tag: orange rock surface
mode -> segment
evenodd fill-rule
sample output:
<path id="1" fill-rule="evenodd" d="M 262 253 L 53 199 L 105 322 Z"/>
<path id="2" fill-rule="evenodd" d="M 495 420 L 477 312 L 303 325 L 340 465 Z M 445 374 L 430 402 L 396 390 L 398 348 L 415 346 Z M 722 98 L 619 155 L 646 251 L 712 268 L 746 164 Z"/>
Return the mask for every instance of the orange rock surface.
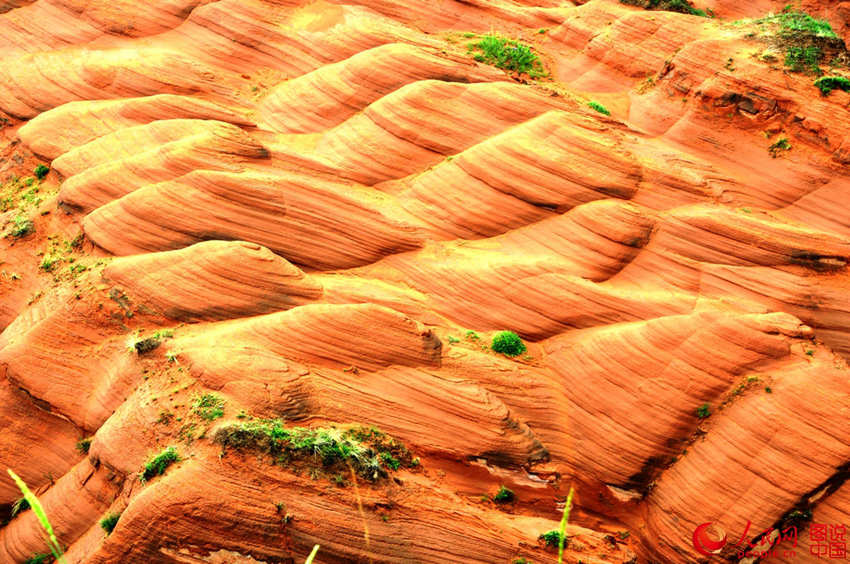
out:
<path id="1" fill-rule="evenodd" d="M 535 563 L 559 561 L 541 534 L 558 530 L 569 491 L 575 489 L 562 562 L 634 564 L 739 561 L 772 547 L 764 562 L 818 562 L 823 527 L 850 525 L 850 387 L 847 360 L 850 356 L 850 92 L 820 93 L 812 75 L 789 68 L 772 19 L 788 2 L 709 0 L 693 3 L 715 17 L 651 10 L 613 0 L 154 0 L 0 0 L 0 469 L 14 470 L 40 498 L 69 564 L 301 563 L 318 543 L 317 563 Z M 49 549 L 33 510 L 12 511 L 21 493 L 4 471 L 0 480 L 0 563 L 29 563 Z M 850 77 L 850 3 L 803 0 L 796 8 L 829 21 L 836 37 L 819 39 L 824 73 Z M 489 63 L 475 44 L 488 33 L 518 40 L 540 57 L 543 74 L 505 70 Z M 358 441 L 385 440 L 395 451 L 357 451 L 344 463 L 327 455 L 323 445 L 352 436 Z M 491 349 L 492 338 L 505 329 L 517 333 L 528 348 L 512 358 Z M 326 432 L 308 453 L 278 440 L 281 427 L 297 438 L 302 427 Z M 145 477 L 147 462 L 171 446 L 179 460 Z M 713 555 L 694 532 L 704 523 L 718 548 Z M 100 522 L 121 515 L 111 532 Z"/>

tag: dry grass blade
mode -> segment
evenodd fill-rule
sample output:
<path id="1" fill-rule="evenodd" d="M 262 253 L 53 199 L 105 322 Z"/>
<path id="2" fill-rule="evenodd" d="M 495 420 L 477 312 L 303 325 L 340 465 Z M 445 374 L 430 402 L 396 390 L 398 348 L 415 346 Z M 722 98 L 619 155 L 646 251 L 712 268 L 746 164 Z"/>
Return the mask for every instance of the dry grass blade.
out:
<path id="1" fill-rule="evenodd" d="M 312 564 L 313 561 L 320 547 L 321 546 L 317 544 L 313 547 L 312 551 L 305 562 L 305 564 Z"/>
<path id="2" fill-rule="evenodd" d="M 565 541 L 565 534 L 566 526 L 568 522 L 571 509 L 574 492 L 574 488 L 572 486 L 571 488 L 566 501 L 562 518 L 560 525 L 559 534 L 558 564 L 563 564 L 563 553 Z"/>
<path id="3" fill-rule="evenodd" d="M 23 480 L 10 469 L 6 469 L 17 485 L 41 524 L 47 536 L 45 540 L 58 564 L 67 564 L 67 560 L 63 557 L 63 552 L 54 533 L 53 529 L 39 500 L 29 489 Z"/>

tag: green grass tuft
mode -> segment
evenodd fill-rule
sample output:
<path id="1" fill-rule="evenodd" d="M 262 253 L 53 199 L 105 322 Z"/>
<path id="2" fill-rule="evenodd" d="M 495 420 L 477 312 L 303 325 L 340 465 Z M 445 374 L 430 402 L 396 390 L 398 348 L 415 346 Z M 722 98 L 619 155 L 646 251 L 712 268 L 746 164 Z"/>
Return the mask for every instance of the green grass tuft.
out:
<path id="1" fill-rule="evenodd" d="M 118 522 L 120 518 L 120 513 L 110 513 L 103 517 L 100 522 L 100 525 L 107 535 L 111 534 Z"/>
<path id="2" fill-rule="evenodd" d="M 768 151 L 773 158 L 777 158 L 782 152 L 790 151 L 792 148 L 792 146 L 787 138 L 781 137 L 775 142 L 769 146 Z"/>
<path id="3" fill-rule="evenodd" d="M 226 402 L 224 399 L 214 394 L 210 393 L 197 397 L 193 405 L 193 411 L 203 419 L 210 421 L 220 418 L 224 415 L 224 409 Z"/>
<path id="4" fill-rule="evenodd" d="M 389 452 L 381 452 L 381 459 L 387 468 L 394 470 L 398 470 L 400 466 L 400 461 L 396 458 Z"/>
<path id="5" fill-rule="evenodd" d="M 694 15 L 702 17 L 711 17 L 705 10 L 695 8 L 688 0 L 620 0 L 621 3 L 640 7 L 651 10 L 656 10 L 676 12 L 686 14 Z"/>
<path id="6" fill-rule="evenodd" d="M 501 485 L 497 493 L 494 495 L 493 500 L 498 503 L 509 503 L 515 501 L 515 493 L 503 485 Z"/>
<path id="7" fill-rule="evenodd" d="M 783 12 L 777 15 L 766 18 L 768 20 L 773 20 L 779 23 L 782 33 L 789 35 L 798 34 L 803 34 L 818 37 L 834 39 L 838 37 L 832 28 L 828 20 L 823 20 L 817 19 L 802 11 L 795 11 L 786 8 Z"/>
<path id="8" fill-rule="evenodd" d="M 35 231 L 34 223 L 29 219 L 23 216 L 18 216 L 13 220 L 14 226 L 10 234 L 12 237 L 21 238 Z"/>
<path id="9" fill-rule="evenodd" d="M 37 179 L 41 180 L 46 177 L 50 170 L 50 168 L 43 164 L 38 164 L 34 170 L 34 174 Z"/>
<path id="10" fill-rule="evenodd" d="M 542 534 L 539 537 L 540 540 L 543 540 L 546 546 L 553 547 L 558 547 L 562 539 L 560 532 L 556 530 L 552 530 Z"/>
<path id="11" fill-rule="evenodd" d="M 812 46 L 789 46 L 786 51 L 785 60 L 785 65 L 794 72 L 809 72 L 813 74 L 820 74 L 819 62 L 822 55 L 822 51 L 819 47 L 811 45 Z"/>
<path id="12" fill-rule="evenodd" d="M 710 407 L 708 403 L 704 403 L 696 409 L 696 414 L 698 418 L 703 419 L 709 417 L 711 413 L 710 411 Z"/>
<path id="13" fill-rule="evenodd" d="M 845 91 L 850 91 L 850 80 L 842 76 L 827 76 L 817 79 L 814 83 L 815 86 L 820 89 L 821 93 L 825 96 L 829 95 L 832 90 L 839 89 Z"/>
<path id="14" fill-rule="evenodd" d="M 56 265 L 61 259 L 50 255 L 45 255 L 42 260 L 39 266 L 43 271 L 49 272 L 53 271 Z"/>
<path id="15" fill-rule="evenodd" d="M 527 351 L 526 346 L 521 339 L 516 333 L 509 331 L 503 331 L 495 335 L 491 343 L 491 349 L 496 352 L 503 354 L 510 357 L 515 357 Z"/>
<path id="16" fill-rule="evenodd" d="M 843 43 L 834 31 L 828 21 L 815 18 L 804 12 L 794 10 L 787 5 L 784 11 L 778 14 L 755 20 L 754 23 L 761 25 L 766 37 L 772 38 L 774 44 L 785 51 L 785 65 L 793 72 L 803 72 L 818 75 L 822 74 L 820 63 L 824 55 L 824 49 L 845 51 Z"/>
<path id="17" fill-rule="evenodd" d="M 538 56 L 529 46 L 516 41 L 494 35 L 485 35 L 476 43 L 469 44 L 470 50 L 477 50 L 481 52 L 474 56 L 479 62 L 483 62 L 505 70 L 528 74 L 532 78 L 546 76 L 546 72 Z"/>
<path id="18" fill-rule="evenodd" d="M 311 429 L 301 427 L 285 428 L 280 420 L 264 420 L 256 419 L 225 425 L 217 430 L 214 441 L 223 446 L 241 450 L 254 450 L 270 454 L 277 463 L 286 466 L 307 466 L 313 471 L 321 470 L 330 475 L 351 467 L 358 474 L 371 482 L 388 475 L 387 470 L 397 470 L 403 465 L 414 466 L 409 452 L 402 444 L 375 429 L 358 428 L 340 429 L 334 427 Z"/>
<path id="19" fill-rule="evenodd" d="M 145 482 L 156 476 L 164 474 L 167 468 L 174 463 L 179 461 L 180 457 L 176 450 L 173 446 L 169 446 L 158 454 L 152 457 L 146 464 L 140 476 L 140 481 Z"/>
<path id="20" fill-rule="evenodd" d="M 610 111 L 602 104 L 595 101 L 588 102 L 589 107 L 602 114 L 606 115 L 610 115 Z"/>

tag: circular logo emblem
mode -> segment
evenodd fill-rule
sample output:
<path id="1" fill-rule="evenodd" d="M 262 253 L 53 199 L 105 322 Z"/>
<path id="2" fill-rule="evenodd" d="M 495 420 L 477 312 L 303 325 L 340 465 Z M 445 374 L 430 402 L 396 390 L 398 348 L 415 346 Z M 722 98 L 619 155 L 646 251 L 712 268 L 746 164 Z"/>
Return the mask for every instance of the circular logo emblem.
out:
<path id="1" fill-rule="evenodd" d="M 694 531 L 693 536 L 693 545 L 696 550 L 703 555 L 710 556 L 718 553 L 725 545 L 727 541 L 727 533 L 720 527 L 710 522 L 699 525 Z"/>

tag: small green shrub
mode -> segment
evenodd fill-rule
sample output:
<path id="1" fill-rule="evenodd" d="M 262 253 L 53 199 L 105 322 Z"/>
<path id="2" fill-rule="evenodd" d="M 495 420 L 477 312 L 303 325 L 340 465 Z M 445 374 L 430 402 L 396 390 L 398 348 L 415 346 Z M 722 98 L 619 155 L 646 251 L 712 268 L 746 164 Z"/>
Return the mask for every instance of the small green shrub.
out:
<path id="1" fill-rule="evenodd" d="M 12 237 L 21 238 L 35 231 L 33 222 L 29 219 L 23 216 L 18 216 L 13 220 L 14 226 L 10 234 Z"/>
<path id="2" fill-rule="evenodd" d="M 45 255 L 42 260 L 39 266 L 43 271 L 49 272 L 53 271 L 56 265 L 61 259 L 54 257 L 50 255 Z"/>
<path id="3" fill-rule="evenodd" d="M 697 15 L 700 12 L 695 8 L 686 0 L 650 0 L 650 3 L 654 9 L 659 9 L 681 13 Z"/>
<path id="4" fill-rule="evenodd" d="M 79 440 L 76 444 L 76 450 L 82 454 L 88 454 L 91 446 L 92 438 L 88 437 Z"/>
<path id="5" fill-rule="evenodd" d="M 510 357 L 515 357 L 527 351 L 526 346 L 521 339 L 516 333 L 509 331 L 503 331 L 495 335 L 491 343 L 491 349 L 496 352 L 503 354 Z"/>
<path id="6" fill-rule="evenodd" d="M 152 457 L 146 464 L 141 474 L 140 481 L 145 482 L 156 476 L 164 474 L 167 468 L 174 463 L 180 460 L 179 454 L 173 446 L 169 446 L 158 454 Z"/>
<path id="7" fill-rule="evenodd" d="M 539 537 L 540 540 L 543 540 L 546 546 L 553 547 L 559 547 L 561 540 L 561 534 L 558 530 L 554 530 L 541 534 Z"/>
<path id="8" fill-rule="evenodd" d="M 780 24 L 782 34 L 790 35 L 796 35 L 800 34 L 831 39 L 838 38 L 836 34 L 827 20 L 821 20 L 814 18 L 807 13 L 802 11 L 795 11 L 787 7 L 779 14 L 771 17 Z"/>
<path id="9" fill-rule="evenodd" d="M 502 484 L 496 495 L 494 495 L 493 500 L 498 503 L 509 503 L 515 501 L 515 495 L 513 491 L 507 488 Z"/>
<path id="10" fill-rule="evenodd" d="M 842 76 L 828 76 L 817 79 L 814 83 L 815 86 L 820 89 L 821 93 L 825 96 L 829 95 L 832 90 L 839 89 L 845 91 L 850 91 L 850 80 Z"/>
<path id="11" fill-rule="evenodd" d="M 41 203 L 42 199 L 38 196 L 39 190 L 40 192 L 38 185 L 25 192 L 20 196 L 20 200 L 28 204 L 37 205 Z M 29 187 L 35 182 L 35 179 L 30 177 L 25 180 L 24 184 Z"/>
<path id="12" fill-rule="evenodd" d="M 786 518 L 786 522 L 790 521 L 793 522 L 802 522 L 806 521 L 811 520 L 813 514 L 810 509 L 800 510 L 795 509 L 789 513 Z"/>
<path id="13" fill-rule="evenodd" d="M 696 409 L 696 414 L 698 418 L 703 419 L 709 417 L 711 413 L 710 411 L 710 407 L 708 403 L 704 403 Z"/>
<path id="14" fill-rule="evenodd" d="M 589 107 L 598 112 L 605 115 L 610 115 L 610 111 L 602 104 L 595 101 L 588 102 Z"/>
<path id="15" fill-rule="evenodd" d="M 546 72 L 538 56 L 529 46 L 516 41 L 494 35 L 485 35 L 476 43 L 469 44 L 470 50 L 477 50 L 481 52 L 474 57 L 480 62 L 487 63 L 502 69 L 527 74 L 533 78 L 545 76 Z"/>
<path id="16" fill-rule="evenodd" d="M 100 520 L 100 525 L 107 535 L 111 534 L 118 522 L 120 517 L 120 513 L 109 513 Z"/>
<path id="17" fill-rule="evenodd" d="M 224 409 L 226 402 L 224 399 L 214 394 L 210 393 L 197 397 L 193 405 L 193 411 L 203 419 L 210 421 L 220 418 L 224 415 Z"/>
<path id="18" fill-rule="evenodd" d="M 824 48 L 844 50 L 844 44 L 838 37 L 827 20 L 822 20 L 814 18 L 805 12 L 793 10 L 789 5 L 782 13 L 755 20 L 763 29 L 762 34 L 769 39 L 778 47 L 785 51 L 785 65 L 793 72 L 804 72 L 818 75 L 822 74 L 819 64 L 823 56 Z"/>
<path id="19" fill-rule="evenodd" d="M 34 170 L 34 174 L 39 181 L 46 177 L 50 170 L 49 167 L 43 164 L 38 164 Z"/>
<path id="20" fill-rule="evenodd" d="M 394 457 L 391 453 L 387 452 L 382 452 L 380 456 L 386 467 L 390 468 L 393 470 L 398 470 L 400 466 L 400 461 Z"/>
<path id="21" fill-rule="evenodd" d="M 792 150 L 792 146 L 787 138 L 782 137 L 768 147 L 768 151 L 773 158 L 776 158 L 783 152 Z"/>
<path id="22" fill-rule="evenodd" d="M 813 74 L 820 74 L 819 62 L 822 55 L 822 50 L 816 46 L 791 46 L 787 48 L 785 58 L 785 65 L 790 68 L 793 72 L 809 72 Z"/>
<path id="23" fill-rule="evenodd" d="M 277 463 L 286 466 L 308 466 L 312 472 L 321 470 L 331 476 L 352 466 L 357 474 L 372 482 L 387 475 L 386 468 L 397 470 L 403 463 L 409 466 L 413 465 L 409 451 L 400 443 L 374 428 L 369 429 L 358 427 L 348 429 L 328 428 L 307 429 L 302 427 L 285 428 L 280 420 L 261 420 L 257 419 L 223 426 L 216 433 L 214 441 L 223 446 L 243 450 L 254 450 L 270 454 Z"/>
<path id="24" fill-rule="evenodd" d="M 26 564 L 46 564 L 47 562 L 48 555 L 44 554 L 35 554 L 24 562 Z"/>
<path id="25" fill-rule="evenodd" d="M 702 17 L 710 17 L 706 11 L 696 8 L 687 0 L 620 0 L 621 3 L 640 7 L 651 10 L 656 10 L 676 12 L 685 14 L 696 15 Z"/>

